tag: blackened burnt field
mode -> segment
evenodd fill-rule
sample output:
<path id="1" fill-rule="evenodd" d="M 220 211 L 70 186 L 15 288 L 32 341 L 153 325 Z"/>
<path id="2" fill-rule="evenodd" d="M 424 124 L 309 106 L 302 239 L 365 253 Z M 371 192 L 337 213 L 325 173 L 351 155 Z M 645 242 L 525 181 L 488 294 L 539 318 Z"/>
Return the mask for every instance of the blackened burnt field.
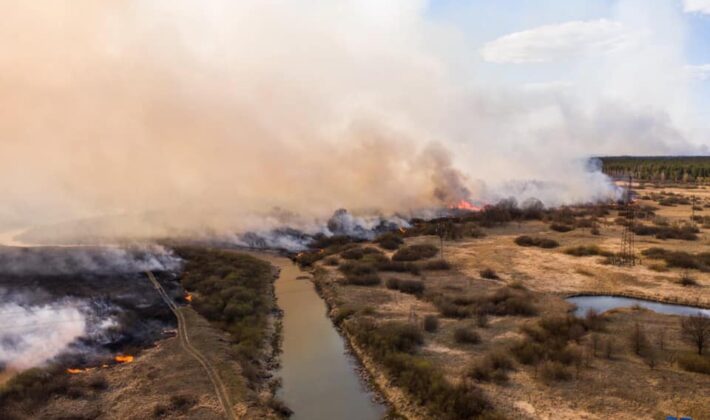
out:
<path id="1" fill-rule="evenodd" d="M 116 249 L 92 247 L 48 247 L 26 248 L 0 247 L 0 317 L 8 318 L 0 331 L 4 351 L 29 352 L 34 350 L 26 341 L 27 333 L 41 335 L 46 331 L 59 331 L 70 323 L 83 324 L 84 332 L 69 344 L 48 342 L 43 344 L 60 347 L 52 350 L 64 365 L 74 367 L 87 367 L 113 359 L 116 354 L 133 354 L 161 339 L 173 334 L 176 324 L 175 318 L 146 277 L 145 271 L 152 271 L 170 295 L 178 302 L 184 301 L 185 292 L 179 285 L 175 268 L 179 267 L 178 259 L 154 249 Z M 62 316 L 62 310 L 71 308 L 77 316 Z M 12 369 L 13 360 L 2 360 L 6 368 Z M 15 368 L 26 368 L 29 362 Z"/>

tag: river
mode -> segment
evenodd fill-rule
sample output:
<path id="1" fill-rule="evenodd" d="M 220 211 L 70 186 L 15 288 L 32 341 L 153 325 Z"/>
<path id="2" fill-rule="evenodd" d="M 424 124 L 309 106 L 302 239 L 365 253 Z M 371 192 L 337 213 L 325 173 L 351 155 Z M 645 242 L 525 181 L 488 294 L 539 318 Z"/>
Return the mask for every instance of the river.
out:
<path id="1" fill-rule="evenodd" d="M 365 387 L 356 370 L 358 362 L 346 352 L 346 344 L 328 317 L 325 303 L 317 294 L 311 281 L 297 277 L 307 275 L 287 258 L 262 253 L 255 255 L 280 268 L 280 275 L 275 284 L 275 289 L 279 307 L 283 310 L 283 338 L 280 370 L 277 374 L 283 379 L 278 395 L 294 413 L 291 419 L 324 420 L 358 420 L 381 419 L 387 411 L 383 404 L 374 402 L 374 394 Z"/>

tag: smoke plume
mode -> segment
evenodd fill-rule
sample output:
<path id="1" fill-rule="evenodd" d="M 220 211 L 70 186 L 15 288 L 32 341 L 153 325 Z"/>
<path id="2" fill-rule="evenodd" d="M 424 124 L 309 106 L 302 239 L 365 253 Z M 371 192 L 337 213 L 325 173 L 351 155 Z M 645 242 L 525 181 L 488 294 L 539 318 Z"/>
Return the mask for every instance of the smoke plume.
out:
<path id="1" fill-rule="evenodd" d="M 535 196 L 550 205 L 603 198 L 613 191 L 607 178 L 587 171 L 583 159 L 594 152 L 614 152 L 612 140 L 595 149 L 599 138 L 635 138 L 665 133 L 682 142 L 670 121 L 624 107 L 610 117 L 606 103 L 576 104 L 571 94 L 493 87 L 476 77 L 476 54 L 466 46 L 456 28 L 425 18 L 428 3 L 422 0 L 290 1 L 173 0 L 101 2 L 85 0 L 60 0 L 38 6 L 33 2 L 0 0 L 4 23 L 0 29 L 0 108 L 0 189 L 4 205 L 0 209 L 0 231 L 69 222 L 35 233 L 34 242 L 77 234 L 100 237 L 147 237 L 271 228 L 270 209 L 283 208 L 306 219 L 325 221 L 335 209 L 346 208 L 357 214 L 389 214 L 450 205 L 460 199 L 490 201 L 513 194 L 521 201 Z M 657 128 L 646 131 L 645 117 Z"/>

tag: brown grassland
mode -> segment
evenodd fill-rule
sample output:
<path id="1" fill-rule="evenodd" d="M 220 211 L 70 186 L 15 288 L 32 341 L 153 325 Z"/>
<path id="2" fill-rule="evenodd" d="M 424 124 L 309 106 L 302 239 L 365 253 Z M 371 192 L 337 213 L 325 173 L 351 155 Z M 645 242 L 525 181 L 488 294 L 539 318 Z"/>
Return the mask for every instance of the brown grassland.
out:
<path id="1" fill-rule="evenodd" d="M 563 298 L 577 294 L 609 294 L 638 297 L 710 308 L 710 273 L 707 267 L 688 269 L 674 267 L 660 259 L 644 256 L 643 251 L 654 247 L 694 254 L 709 252 L 710 226 L 698 218 L 696 240 L 660 239 L 653 236 L 636 236 L 636 253 L 640 260 L 634 268 L 610 265 L 603 256 L 618 252 L 622 228 L 617 209 L 595 218 L 596 233 L 587 225 L 564 233 L 551 229 L 549 220 L 514 221 L 486 228 L 477 234 L 444 241 L 444 258 L 451 268 L 430 270 L 420 261 L 421 270 L 395 271 L 356 269 L 353 264 L 377 266 L 397 252 L 374 243 L 357 245 L 381 250 L 381 257 L 369 250 L 354 261 L 335 254 L 313 265 L 315 285 L 329 304 L 334 322 L 339 325 L 372 375 L 372 379 L 399 414 L 407 418 L 514 418 L 619 419 L 662 418 L 675 413 L 710 420 L 710 374 L 684 370 L 682 361 L 694 355 L 694 347 L 681 337 L 680 316 L 663 315 L 638 308 L 618 309 L 577 321 L 569 315 L 572 308 Z M 649 195 L 670 192 L 683 196 L 696 195 L 696 215 L 710 215 L 710 188 L 658 188 L 647 186 L 638 190 L 637 207 L 653 206 L 656 215 L 636 220 L 642 224 L 671 226 L 688 221 L 691 205 L 662 206 Z M 480 407 L 463 407 L 464 416 L 442 411 L 436 391 L 426 392 L 400 369 L 397 357 L 419 366 L 425 366 L 442 375 L 448 384 L 482 400 Z M 413 325 L 418 332 L 397 333 L 416 344 L 404 346 L 387 342 L 377 331 L 391 331 Z M 517 245 L 515 239 L 521 235 L 553 239 L 560 247 L 550 248 Z M 404 245 L 440 245 L 438 236 L 427 235 L 415 236 L 404 233 Z M 602 255 L 573 256 L 568 249 L 589 246 Z M 707 349 L 699 361 L 707 369 L 710 359 Z M 422 283 L 413 289 L 401 289 L 402 282 Z M 692 278 L 694 284 L 684 285 L 679 280 L 684 276 Z M 429 319 L 425 328 L 425 318 L 437 317 L 436 328 Z M 430 388 L 441 387 L 432 378 Z"/>

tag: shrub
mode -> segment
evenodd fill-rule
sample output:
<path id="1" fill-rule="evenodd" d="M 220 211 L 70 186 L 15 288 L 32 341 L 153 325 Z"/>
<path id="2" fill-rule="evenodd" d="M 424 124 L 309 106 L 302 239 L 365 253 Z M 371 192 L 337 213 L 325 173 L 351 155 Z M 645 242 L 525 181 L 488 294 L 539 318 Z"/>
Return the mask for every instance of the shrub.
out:
<path id="1" fill-rule="evenodd" d="M 688 371 L 710 375 L 710 357 L 690 353 L 686 353 L 678 356 L 678 363 L 681 368 Z"/>
<path id="2" fill-rule="evenodd" d="M 339 270 L 343 273 L 347 275 L 357 275 L 376 274 L 377 271 L 375 266 L 372 264 L 362 262 L 348 261 L 339 266 Z"/>
<path id="3" fill-rule="evenodd" d="M 385 260 L 376 263 L 376 268 L 381 271 L 390 272 L 401 272 L 399 273 L 408 272 L 415 275 L 420 274 L 420 269 L 419 265 L 410 262 L 406 262 Z"/>
<path id="4" fill-rule="evenodd" d="M 398 290 L 399 288 L 399 279 L 395 278 L 388 278 L 385 284 L 388 289 L 394 290 Z"/>
<path id="5" fill-rule="evenodd" d="M 399 248 L 404 242 L 402 238 L 397 234 L 392 232 L 388 232 L 381 235 L 376 238 L 375 242 L 385 249 L 390 250 L 395 250 Z"/>
<path id="6" fill-rule="evenodd" d="M 613 253 L 600 249 L 597 245 L 585 245 L 575 247 L 568 248 L 564 251 L 565 254 L 579 257 L 588 256 L 599 256 L 597 255 L 605 256 L 609 256 Z"/>
<path id="7" fill-rule="evenodd" d="M 381 280 L 379 276 L 375 273 L 369 273 L 365 274 L 350 274 L 346 275 L 345 280 L 345 284 L 351 285 L 362 286 L 375 286 L 381 284 Z"/>
<path id="8" fill-rule="evenodd" d="M 363 249 L 358 247 L 354 247 L 356 248 L 351 248 L 344 251 L 340 254 L 342 258 L 349 260 L 357 260 L 361 259 L 364 255 Z"/>
<path id="9" fill-rule="evenodd" d="M 479 275 L 483 278 L 496 280 L 500 279 L 500 278 L 495 271 L 489 268 L 480 271 Z"/>
<path id="10" fill-rule="evenodd" d="M 545 382 L 566 381 L 572 379 L 572 374 L 566 366 L 559 362 L 553 361 L 546 361 L 542 363 L 539 369 L 540 378 Z"/>
<path id="11" fill-rule="evenodd" d="M 398 288 L 401 292 L 409 294 L 418 295 L 424 291 L 425 287 L 423 282 L 416 280 L 400 280 Z"/>
<path id="12" fill-rule="evenodd" d="M 504 382 L 508 380 L 507 372 L 513 369 L 513 362 L 509 357 L 500 351 L 496 351 L 488 354 L 482 359 L 472 364 L 468 369 L 467 376 L 479 381 L 488 381 L 492 380 L 498 382 Z"/>
<path id="13" fill-rule="evenodd" d="M 335 325 L 339 325 L 345 320 L 353 315 L 358 311 L 354 307 L 348 306 L 342 306 L 336 310 L 333 317 L 333 321 Z"/>
<path id="14" fill-rule="evenodd" d="M 469 328 L 459 327 L 454 330 L 454 339 L 456 343 L 463 344 L 478 344 L 481 340 L 480 335 L 473 330 Z"/>
<path id="15" fill-rule="evenodd" d="M 438 330 L 439 324 L 439 318 L 433 315 L 428 315 L 424 317 L 423 325 L 426 332 L 435 332 Z"/>
<path id="16" fill-rule="evenodd" d="M 693 278 L 686 274 L 682 274 L 680 278 L 679 283 L 683 286 L 698 286 L 698 282 Z"/>
<path id="17" fill-rule="evenodd" d="M 553 223 L 549 226 L 551 230 L 564 233 L 564 232 L 568 232 L 574 230 L 574 226 L 567 225 L 563 224 Z"/>
<path id="18" fill-rule="evenodd" d="M 437 255 L 438 251 L 438 248 L 432 245 L 428 244 L 422 244 L 420 245 L 414 245 L 408 246 L 401 248 L 393 255 L 392 260 L 397 261 L 416 261 L 422 259 L 431 258 Z"/>
<path id="19" fill-rule="evenodd" d="M 559 243 L 556 241 L 551 239 L 536 237 L 531 237 L 526 235 L 522 235 L 515 239 L 515 243 L 520 246 L 531 247 L 537 247 L 549 249 L 558 247 Z"/>
<path id="20" fill-rule="evenodd" d="M 642 251 L 642 254 L 651 259 L 660 259 L 665 261 L 667 266 L 671 267 L 687 269 L 697 269 L 703 271 L 710 271 L 710 253 L 706 252 L 696 254 L 692 254 L 681 251 L 671 251 L 656 247 L 653 247 Z"/>
<path id="21" fill-rule="evenodd" d="M 435 260 L 428 261 L 424 264 L 424 268 L 428 270 L 450 270 L 451 268 L 451 264 L 446 261 L 442 259 L 439 259 Z"/>
<path id="22" fill-rule="evenodd" d="M 326 265 L 333 266 L 337 266 L 339 265 L 339 261 L 337 257 L 333 256 L 326 258 L 324 262 Z"/>

